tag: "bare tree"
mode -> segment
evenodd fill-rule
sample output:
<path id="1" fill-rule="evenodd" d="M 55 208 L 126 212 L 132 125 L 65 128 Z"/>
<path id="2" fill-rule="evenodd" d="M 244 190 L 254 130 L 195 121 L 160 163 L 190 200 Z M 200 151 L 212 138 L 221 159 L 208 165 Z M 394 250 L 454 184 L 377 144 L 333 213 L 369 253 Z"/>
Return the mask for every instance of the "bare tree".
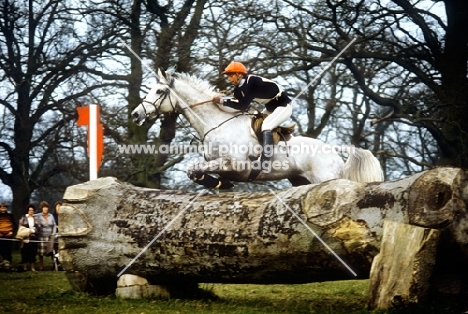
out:
<path id="1" fill-rule="evenodd" d="M 396 0 L 383 4 L 378 1 L 373 2 L 355 1 L 337 2 L 327 1 L 321 16 L 313 15 L 328 21 L 338 34 L 340 40 L 348 40 L 353 36 L 359 37 L 359 44 L 346 56 L 345 63 L 367 97 L 380 106 L 390 109 L 390 113 L 378 121 L 390 120 L 398 122 L 403 122 L 428 131 L 437 144 L 439 157 L 438 164 L 464 167 L 468 165 L 468 155 L 465 117 L 467 113 L 467 66 L 468 22 L 466 18 L 468 11 L 468 4 L 464 1 L 440 1 L 436 3 L 429 1 L 419 1 L 415 3 L 404 0 Z M 369 60 L 380 67 L 379 72 L 375 79 L 370 79 L 358 64 L 362 59 Z M 446 12 L 437 11 L 431 6 L 442 3 Z M 423 94 L 427 96 L 417 98 Z M 440 13 L 445 13 L 445 18 Z M 380 88 L 376 89 L 376 83 Z"/>
<path id="2" fill-rule="evenodd" d="M 0 103 L 2 107 L 2 121 L 0 148 L 0 153 L 3 163 L 0 172 L 0 180 L 11 188 L 13 196 L 13 212 L 18 216 L 28 203 L 30 195 L 37 188 L 46 186 L 54 176 L 69 171 L 74 159 L 73 141 L 70 137 L 70 123 L 76 116 L 75 109 L 77 105 L 96 89 L 106 86 L 96 71 L 98 58 L 106 48 L 106 44 L 113 39 L 114 31 L 96 27 L 83 32 L 83 21 L 80 13 L 86 8 L 75 6 L 75 2 L 61 1 L 49 1 L 38 3 L 31 0 L 26 2 L 4 0 L 0 1 L 0 74 L 2 85 Z"/>
<path id="3" fill-rule="evenodd" d="M 120 144 L 153 144 L 157 146 L 171 142 L 175 135 L 175 121 L 177 114 L 164 116 L 155 125 L 153 121 L 141 127 L 134 124 L 130 115 L 133 109 L 140 104 L 143 96 L 148 89 L 148 85 L 154 80 L 154 74 L 158 68 L 166 69 L 174 66 L 188 71 L 190 67 L 189 59 L 191 43 L 197 36 L 196 30 L 205 1 L 170 2 L 163 4 L 157 1 L 127 0 L 122 1 L 110 0 L 103 3 L 86 2 L 82 3 L 83 24 L 90 31 L 95 23 L 100 22 L 103 28 L 111 30 L 115 35 L 100 55 L 101 64 L 91 73 L 110 84 L 104 84 L 88 97 L 89 102 L 101 104 L 101 120 L 105 128 L 105 153 L 100 172 L 101 176 L 110 175 L 139 186 L 160 187 L 162 173 L 181 160 L 184 156 L 170 156 L 162 154 L 124 154 L 119 149 Z M 141 59 L 146 60 L 146 66 L 142 66 Z M 85 148 L 86 140 L 79 143 Z M 151 66 L 150 60 L 155 60 Z"/>

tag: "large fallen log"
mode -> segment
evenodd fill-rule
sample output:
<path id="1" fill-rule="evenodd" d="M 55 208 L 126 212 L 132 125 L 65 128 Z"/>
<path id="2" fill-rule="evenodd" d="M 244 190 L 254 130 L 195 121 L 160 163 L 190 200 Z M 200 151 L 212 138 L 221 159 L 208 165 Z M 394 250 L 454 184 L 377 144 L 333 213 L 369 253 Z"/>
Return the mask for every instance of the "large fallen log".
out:
<path id="1" fill-rule="evenodd" d="M 112 292 L 122 271 L 144 277 L 152 284 L 212 282 L 227 283 L 297 283 L 362 278 L 368 278 L 373 258 L 379 251 L 384 219 L 445 231 L 457 248 L 466 248 L 468 243 L 468 226 L 466 218 L 466 202 L 468 197 L 465 171 L 455 168 L 439 168 L 392 182 L 362 184 L 341 179 L 274 192 L 203 194 L 179 191 L 139 188 L 108 177 L 69 187 L 65 193 L 60 215 L 60 257 L 62 266 L 71 274 L 70 278 L 81 278 L 80 287 L 100 293 Z M 308 224 L 302 224 L 293 212 Z"/>

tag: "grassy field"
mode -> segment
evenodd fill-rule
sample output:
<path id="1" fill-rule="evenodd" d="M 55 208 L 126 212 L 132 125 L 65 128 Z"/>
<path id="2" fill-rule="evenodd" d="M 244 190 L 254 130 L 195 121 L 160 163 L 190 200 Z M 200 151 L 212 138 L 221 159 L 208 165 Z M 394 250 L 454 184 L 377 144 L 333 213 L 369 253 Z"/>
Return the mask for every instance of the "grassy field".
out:
<path id="1" fill-rule="evenodd" d="M 335 283 L 318 283 L 302 285 L 237 285 L 215 284 L 201 284 L 200 287 L 206 291 L 207 298 L 199 300 L 121 300 L 112 297 L 98 297 L 72 291 L 68 282 L 63 272 L 46 271 L 42 272 L 0 273 L 0 280 L 3 286 L 8 288 L 0 294 L 0 304 L 3 313 L 115 313 L 244 313 L 369 313 L 365 308 L 368 281 L 350 281 Z"/>
<path id="2" fill-rule="evenodd" d="M 204 298 L 196 300 L 182 300 L 178 299 L 164 300 L 120 300 L 112 296 L 98 297 L 72 291 L 64 272 L 48 271 L 41 272 L 22 272 L 0 273 L 0 284 L 3 289 L 0 293 L 0 313 L 29 313 L 33 314 L 46 313 L 75 314 L 90 313 L 121 314 L 166 313 L 171 314 L 180 313 L 263 313 L 267 314 L 278 313 L 432 313 L 464 313 L 449 301 L 436 303 L 426 308 L 409 309 L 391 312 L 383 311 L 368 311 L 366 307 L 368 288 L 368 280 L 363 280 L 315 283 L 299 285 L 241 285 L 219 284 L 199 284 L 205 293 Z M 48 268 L 52 268 L 49 260 Z"/>

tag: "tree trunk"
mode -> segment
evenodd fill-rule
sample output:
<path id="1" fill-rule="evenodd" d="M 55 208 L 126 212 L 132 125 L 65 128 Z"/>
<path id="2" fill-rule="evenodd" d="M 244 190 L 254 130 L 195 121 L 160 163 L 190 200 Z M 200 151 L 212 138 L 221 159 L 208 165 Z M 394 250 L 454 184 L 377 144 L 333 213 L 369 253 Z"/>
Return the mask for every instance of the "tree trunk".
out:
<path id="1" fill-rule="evenodd" d="M 440 125 L 441 131 L 444 137 L 444 141 L 438 140 L 439 145 L 441 149 L 441 156 L 439 165 L 447 165 L 466 168 L 468 165 L 468 148 L 467 150 L 468 139 L 467 135 L 468 127 L 465 122 L 468 117 L 468 81 L 466 77 L 467 69 L 467 62 L 466 47 L 468 43 L 468 20 L 466 17 L 468 13 L 468 5 L 467 1 L 455 0 L 445 0 L 444 3 L 446 8 L 447 22 L 447 26 L 444 41 L 445 45 L 442 53 L 436 57 L 439 67 L 441 75 L 441 88 L 438 94 L 440 102 L 441 121 Z"/>
<path id="2" fill-rule="evenodd" d="M 466 220 L 465 172 L 456 168 L 439 168 L 396 181 L 364 184 L 338 179 L 315 185 L 307 185 L 274 192 L 205 194 L 200 196 L 195 193 L 139 188 L 108 177 L 69 187 L 64 196 L 65 203 L 60 212 L 60 257 L 64 269 L 82 277 L 84 289 L 102 293 L 114 290 L 120 273 L 134 274 L 146 278 L 152 284 L 187 282 L 252 283 L 298 283 L 363 278 L 368 278 L 373 258 L 379 252 L 384 219 L 447 231 L 448 239 L 460 247 L 468 243 Z M 297 213 L 308 226 L 303 225 L 292 212 Z"/>

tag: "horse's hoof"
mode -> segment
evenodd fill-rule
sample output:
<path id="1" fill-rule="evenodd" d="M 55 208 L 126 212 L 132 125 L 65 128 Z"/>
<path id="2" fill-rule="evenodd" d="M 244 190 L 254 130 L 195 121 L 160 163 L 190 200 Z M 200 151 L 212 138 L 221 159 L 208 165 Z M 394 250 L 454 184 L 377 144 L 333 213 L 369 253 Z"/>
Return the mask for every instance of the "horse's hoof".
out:
<path id="1" fill-rule="evenodd" d="M 204 178 L 204 174 L 202 172 L 198 171 L 195 171 L 193 172 L 188 175 L 191 180 L 195 182 L 198 181 L 203 180 Z"/>
<path id="2" fill-rule="evenodd" d="M 220 183 L 218 187 L 216 188 L 221 189 L 229 189 L 233 187 L 234 186 L 230 181 L 230 180 L 220 177 L 219 176 L 219 181 Z"/>

